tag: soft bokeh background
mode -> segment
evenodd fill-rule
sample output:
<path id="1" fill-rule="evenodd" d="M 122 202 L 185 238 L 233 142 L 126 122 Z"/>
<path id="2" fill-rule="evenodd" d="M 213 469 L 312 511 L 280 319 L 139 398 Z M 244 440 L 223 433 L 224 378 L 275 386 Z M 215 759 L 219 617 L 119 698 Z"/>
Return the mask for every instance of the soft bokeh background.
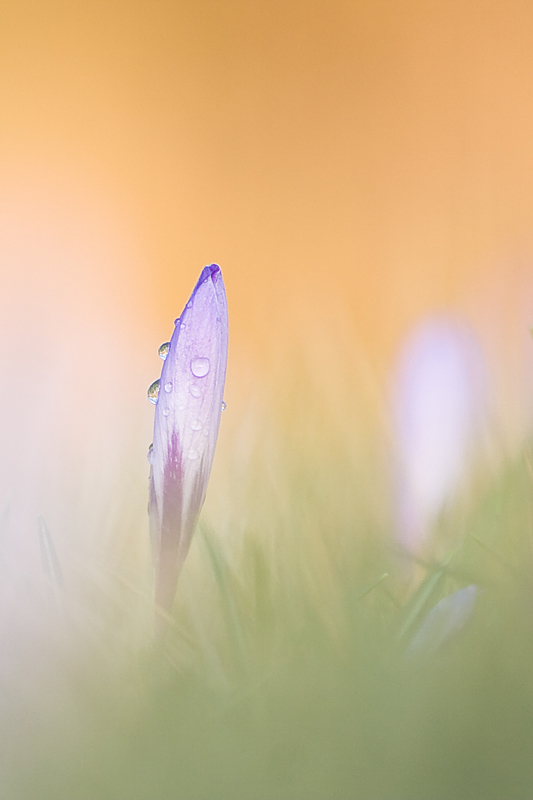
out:
<path id="1" fill-rule="evenodd" d="M 4 501 L 20 492 L 53 515 L 59 493 L 75 506 L 76 494 L 93 493 L 94 485 L 80 486 L 84 469 L 105 485 L 128 441 L 134 462 L 150 439 L 151 416 L 144 389 L 159 370 L 154 349 L 166 338 L 203 265 L 215 260 L 222 265 L 230 304 L 231 338 L 228 399 L 238 404 L 251 393 L 286 392 L 301 354 L 315 377 L 314 391 L 326 393 L 340 415 L 354 373 L 372 401 L 386 392 L 387 376 L 402 337 L 421 316 L 449 309 L 473 325 L 486 351 L 493 394 L 493 430 L 501 448 L 516 448 L 531 420 L 533 367 L 528 329 L 533 319 L 533 166 L 532 149 L 533 11 L 527 2 L 226 2 L 3 3 L 0 12 L 0 362 L 2 366 L 1 432 L 5 456 L 1 467 Z"/>
<path id="2" fill-rule="evenodd" d="M 155 343 L 165 337 L 201 267 L 212 260 L 222 264 L 230 298 L 232 349 L 256 365 L 291 338 L 312 335 L 317 325 L 334 339 L 339 316 L 349 318 L 354 338 L 380 372 L 391 358 L 400 336 L 419 315 L 452 304 L 483 326 L 501 362 L 517 362 L 517 331 L 531 321 L 524 309 L 531 286 L 533 160 L 531 156 L 533 12 L 527 2 L 272 2 L 4 3 L 0 12 L 0 191 L 2 243 L 2 338 L 7 356 L 22 365 L 32 350 L 41 370 L 61 342 L 93 352 L 82 372 L 99 396 L 111 380 L 101 367 L 104 352 L 142 372 Z M 20 382 L 15 362 L 3 368 L 8 398 Z M 75 376 L 79 366 L 68 356 Z"/>
<path id="3" fill-rule="evenodd" d="M 6 454 L 1 467 L 5 497 L 31 485 L 38 506 L 61 484 L 69 497 L 80 491 L 79 471 L 92 450 L 102 479 L 129 440 L 137 458 L 150 438 L 151 415 L 144 390 L 158 372 L 154 349 L 166 338 L 203 265 L 216 260 L 223 268 L 230 303 L 231 339 L 228 399 L 235 403 L 266 386 L 282 394 L 290 384 L 298 352 L 315 375 L 315 389 L 342 406 L 355 373 L 372 401 L 386 391 L 388 372 L 402 337 L 420 317 L 450 308 L 473 325 L 486 351 L 493 394 L 493 428 L 499 447 L 515 449 L 531 419 L 533 368 L 528 328 L 533 320 L 533 167 L 532 148 L 533 12 L 527 2 L 239 2 L 4 3 L 0 10 L 0 362 L 2 366 L 1 433 Z"/>
<path id="4" fill-rule="evenodd" d="M 341 599 L 334 565 L 356 525 L 362 540 L 390 518 L 391 378 L 404 337 L 425 318 L 454 319 L 476 338 L 486 361 L 486 387 L 477 466 L 492 470 L 518 450 L 533 421 L 533 117 L 533 6 L 525 0 L 307 0 L 183 0 L 60 2 L 5 0 L 0 4 L 0 604 L 0 677 L 9 690 L 1 706 L 11 752 L 24 760 L 34 727 L 48 735 L 48 709 L 71 708 L 66 741 L 75 743 L 77 726 L 91 729 L 91 691 L 68 690 L 57 665 L 68 651 L 48 615 L 38 541 L 37 514 L 44 514 L 60 558 L 80 660 L 97 639 L 112 670 L 134 661 L 120 638 L 147 640 L 151 611 L 146 507 L 149 445 L 153 415 L 145 390 L 161 369 L 157 356 L 205 263 L 221 264 L 230 306 L 230 350 L 225 413 L 204 517 L 234 545 L 224 550 L 230 562 L 247 535 L 260 531 L 288 604 L 307 591 L 335 634 Z M 178 607 L 198 620 L 214 595 L 201 538 L 182 577 Z M 203 643 L 215 661 L 217 629 L 206 610 Z M 56 678 L 52 692 L 34 678 L 49 667 Z M 127 593 L 116 611 L 117 586 Z"/>

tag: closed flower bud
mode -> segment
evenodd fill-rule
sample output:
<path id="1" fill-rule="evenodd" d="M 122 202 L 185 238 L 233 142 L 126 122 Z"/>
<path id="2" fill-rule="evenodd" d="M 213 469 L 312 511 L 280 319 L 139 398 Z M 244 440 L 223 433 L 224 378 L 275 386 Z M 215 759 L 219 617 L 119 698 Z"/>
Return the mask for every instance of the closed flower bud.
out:
<path id="1" fill-rule="evenodd" d="M 164 360 L 156 402 L 153 445 L 149 455 L 151 465 L 149 510 L 150 526 L 155 572 L 155 603 L 169 612 L 173 603 L 178 575 L 188 551 L 196 521 L 204 500 L 214 454 L 222 408 L 228 345 L 228 320 L 225 290 L 220 268 L 213 264 L 204 268 L 181 317 L 176 320 L 174 332 L 164 354 Z"/>

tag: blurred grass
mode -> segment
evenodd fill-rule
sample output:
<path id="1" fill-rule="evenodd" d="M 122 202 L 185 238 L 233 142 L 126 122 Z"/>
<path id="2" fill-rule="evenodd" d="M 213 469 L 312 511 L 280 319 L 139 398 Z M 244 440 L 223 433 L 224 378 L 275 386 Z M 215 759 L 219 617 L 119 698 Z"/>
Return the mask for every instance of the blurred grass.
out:
<path id="1" fill-rule="evenodd" d="M 4 777 L 0 797 L 11 800 L 310 800 L 530 798 L 533 785 L 533 487 L 530 445 L 486 480 L 477 494 L 444 515 L 419 561 L 400 555 L 391 533 L 385 463 L 347 415 L 333 432 L 322 409 L 311 405 L 293 415 L 273 413 L 261 426 L 253 456 L 227 465 L 226 493 L 233 485 L 238 501 L 217 521 L 217 498 L 200 521 L 164 643 L 153 643 L 150 568 L 120 559 L 120 549 L 86 557 L 64 597 L 63 614 L 52 623 L 53 637 L 42 646 L 55 652 L 54 667 L 24 701 L 11 698 L 9 686 L 3 686 Z M 473 583 L 479 588 L 473 617 L 435 652 L 406 657 L 406 648 L 429 610 L 444 596 Z M 140 541 L 145 534 L 144 517 L 135 534 Z"/>

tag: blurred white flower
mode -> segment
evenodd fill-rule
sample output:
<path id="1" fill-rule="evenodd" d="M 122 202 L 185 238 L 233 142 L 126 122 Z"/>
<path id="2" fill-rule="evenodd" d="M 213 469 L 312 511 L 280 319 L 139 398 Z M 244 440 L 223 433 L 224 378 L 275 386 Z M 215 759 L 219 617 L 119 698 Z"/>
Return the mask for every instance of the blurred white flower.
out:
<path id="1" fill-rule="evenodd" d="M 468 469 L 474 444 L 484 415 L 485 385 L 483 358 L 473 333 L 464 325 L 445 317 L 434 317 L 424 321 L 413 330 L 402 345 L 393 378 L 392 411 L 395 442 L 396 523 L 401 544 L 412 552 L 419 547 L 446 503 L 452 499 Z"/>

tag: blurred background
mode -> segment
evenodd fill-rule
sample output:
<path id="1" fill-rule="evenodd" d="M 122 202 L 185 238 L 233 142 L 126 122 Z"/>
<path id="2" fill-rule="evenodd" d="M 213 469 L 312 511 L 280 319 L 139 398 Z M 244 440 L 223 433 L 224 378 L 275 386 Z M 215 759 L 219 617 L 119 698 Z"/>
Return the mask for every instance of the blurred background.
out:
<path id="1" fill-rule="evenodd" d="M 2 416 L 15 418 L 29 369 L 33 387 L 53 371 L 58 398 L 50 388 L 46 401 L 64 414 L 61 397 L 71 397 L 71 418 L 91 399 L 102 404 L 119 375 L 127 395 L 150 380 L 149 355 L 170 330 L 202 266 L 216 260 L 223 268 L 230 304 L 233 377 L 240 362 L 261 369 L 293 339 L 329 339 L 349 357 L 352 348 L 362 351 L 381 380 L 405 331 L 422 315 L 452 307 L 474 323 L 489 349 L 511 428 L 523 426 L 524 356 L 526 329 L 532 320 L 533 99 L 531 95 L 533 13 L 528 2 L 319 2 L 127 2 L 5 2 L 0 11 L 0 239 L 2 361 L 5 385 Z"/>
<path id="2" fill-rule="evenodd" d="M 1 501 L 31 522 L 41 512 L 67 535 L 85 537 L 116 513 L 117 483 L 129 487 L 128 514 L 144 514 L 146 461 L 153 415 L 145 390 L 160 371 L 156 348 L 169 334 L 204 264 L 221 264 L 229 300 L 230 340 L 225 447 L 247 459 L 253 451 L 249 430 L 261 428 L 258 401 L 281 397 L 282 414 L 295 417 L 311 397 L 323 399 L 327 411 L 301 434 L 309 439 L 333 425 L 342 430 L 359 417 L 362 436 L 388 438 L 391 377 L 403 339 L 424 318 L 447 315 L 472 329 L 486 361 L 491 458 L 516 450 L 531 425 L 533 406 L 533 356 L 529 328 L 533 321 L 533 49 L 533 11 L 527 2 L 300 1 L 261 3 L 254 0 L 154 2 L 7 2 L 0 8 L 0 366 Z M 301 371 L 307 384 L 296 386 Z"/>
<path id="3" fill-rule="evenodd" d="M 146 511 L 149 444 L 154 415 L 145 390 L 161 371 L 156 348 L 168 338 L 203 266 L 215 261 L 222 266 L 229 304 L 230 346 L 225 412 L 206 509 L 219 528 L 237 537 L 256 520 L 284 519 L 300 484 L 285 481 L 286 452 L 313 469 L 313 496 L 333 528 L 348 530 L 361 500 L 386 522 L 394 492 L 389 473 L 398 391 L 409 410 L 411 385 L 418 386 L 437 416 L 427 416 L 433 431 L 446 411 L 447 389 L 439 390 L 440 363 L 450 376 L 459 439 L 476 419 L 478 460 L 492 468 L 518 452 L 533 423 L 533 68 L 533 6 L 525 0 L 270 0 L 113 0 L 82 2 L 3 0 L 0 6 L 0 556 L 0 633 L 5 639 L 0 671 L 5 681 L 21 681 L 21 663 L 32 674 L 36 652 L 42 665 L 46 625 L 24 606 L 42 575 L 36 519 L 43 514 L 53 534 L 68 588 L 90 583 L 101 608 L 105 568 L 149 563 Z M 408 525 L 432 525 L 447 494 L 456 490 L 466 450 L 451 445 L 447 462 L 430 486 L 418 455 L 399 454 L 420 480 L 425 517 Z M 301 580 L 331 599 L 323 525 L 307 510 L 314 538 L 310 558 L 320 565 L 325 582 L 319 588 L 312 571 Z M 195 552 L 182 595 L 194 597 Z M 445 343 L 444 361 L 432 358 L 441 330 Z M 419 424 L 420 459 L 427 456 L 424 423 Z M 474 362 L 479 384 L 471 391 L 466 376 Z M 416 359 L 429 358 L 434 372 L 417 371 Z M 399 438 L 412 441 L 409 419 Z M 462 339 L 471 356 L 459 355 Z"/>
<path id="4" fill-rule="evenodd" d="M 237 409 L 253 395 L 284 394 L 303 361 L 317 392 L 327 394 L 333 417 L 354 402 L 348 388 L 355 379 L 362 388 L 358 401 L 370 427 L 385 427 L 389 376 L 403 338 L 423 317 L 449 313 L 472 328 L 487 361 L 492 436 L 498 452 L 516 449 L 530 426 L 533 408 L 533 363 L 529 327 L 533 321 L 533 95 L 533 12 L 528 2 L 320 2 L 213 2 L 7 2 L 0 8 L 0 359 L 3 387 L 0 399 L 1 481 L 4 503 L 22 493 L 29 515 L 43 508 L 48 515 L 95 495 L 95 485 L 113 490 L 113 474 L 128 445 L 130 469 L 141 474 L 153 419 L 145 389 L 159 371 L 155 348 L 168 337 L 203 265 L 215 261 L 222 265 L 230 307 L 229 402 Z"/>

